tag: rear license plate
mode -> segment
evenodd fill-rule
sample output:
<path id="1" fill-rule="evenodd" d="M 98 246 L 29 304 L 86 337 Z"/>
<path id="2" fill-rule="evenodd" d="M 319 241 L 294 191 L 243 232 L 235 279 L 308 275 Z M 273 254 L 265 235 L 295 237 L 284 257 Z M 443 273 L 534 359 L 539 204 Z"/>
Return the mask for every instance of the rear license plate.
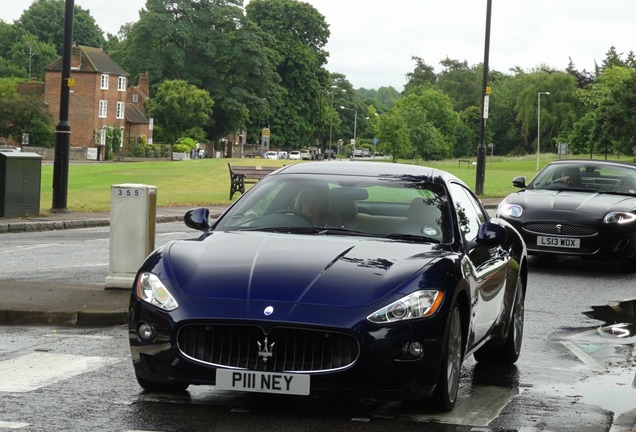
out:
<path id="1" fill-rule="evenodd" d="M 310 391 L 310 375 L 274 373 L 225 369 L 217 369 L 216 374 L 216 388 L 224 390 L 231 390 L 247 392 L 271 393 L 297 395 L 309 395 Z"/>
<path id="2" fill-rule="evenodd" d="M 537 236 L 537 245 L 541 246 L 554 247 L 576 249 L 580 249 L 580 239 L 576 238 L 553 237 L 545 236 Z"/>

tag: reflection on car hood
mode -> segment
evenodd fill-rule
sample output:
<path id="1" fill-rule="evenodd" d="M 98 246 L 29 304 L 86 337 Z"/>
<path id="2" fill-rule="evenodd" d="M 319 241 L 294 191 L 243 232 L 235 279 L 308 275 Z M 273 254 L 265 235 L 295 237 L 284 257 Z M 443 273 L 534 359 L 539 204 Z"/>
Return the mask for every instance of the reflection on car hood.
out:
<path id="1" fill-rule="evenodd" d="M 630 211 L 636 208 L 636 197 L 623 195 L 598 193 L 594 192 L 570 191 L 534 190 L 524 190 L 511 194 L 506 198 L 506 202 L 512 204 L 520 204 L 527 210 L 534 210 L 541 211 L 550 210 L 580 212 L 589 214 L 602 215 L 606 214 L 609 210 L 618 211 Z"/>
<path id="2" fill-rule="evenodd" d="M 412 243 L 354 237 L 297 235 L 255 232 L 216 232 L 200 239 L 176 242 L 162 253 L 180 287 L 186 295 L 203 298 L 246 299 L 304 303 L 308 304 L 353 307 L 370 305 L 399 288 L 425 265 L 446 252 L 442 251 L 438 245 L 423 243 Z"/>

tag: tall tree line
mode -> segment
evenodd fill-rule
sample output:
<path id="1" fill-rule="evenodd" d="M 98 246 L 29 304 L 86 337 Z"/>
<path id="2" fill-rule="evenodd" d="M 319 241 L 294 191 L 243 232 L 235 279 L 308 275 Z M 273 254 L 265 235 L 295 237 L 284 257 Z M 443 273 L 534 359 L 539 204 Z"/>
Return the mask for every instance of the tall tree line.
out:
<path id="1" fill-rule="evenodd" d="M 325 69 L 329 54 L 325 49 L 331 33 L 324 17 L 312 5 L 296 0 L 252 0 L 244 7 L 243 0 L 147 0 L 136 22 L 123 24 L 117 35 L 105 35 L 87 10 L 75 5 L 74 39 L 79 45 L 104 46 L 115 60 L 133 76 L 148 71 L 151 79 L 151 98 L 148 107 L 159 129 L 157 139 L 178 140 L 182 134 L 199 139 L 217 140 L 245 128 L 252 143 L 259 141 L 262 127 L 271 128 L 271 145 L 290 149 L 311 146 L 328 146 L 341 139 L 346 143 L 356 134 L 357 146 L 375 147 L 398 158 L 437 159 L 475 155 L 479 137 L 483 65 L 471 65 L 462 60 L 445 58 L 435 67 L 416 55 L 402 93 L 389 86 L 376 89 L 354 89 L 345 75 Z M 542 64 L 530 70 L 489 71 L 489 81 L 492 88 L 485 140 L 494 155 L 522 154 L 535 152 L 539 140 L 543 151 L 554 151 L 558 142 L 567 142 L 572 153 L 602 153 L 633 156 L 636 152 L 634 133 L 636 126 L 635 112 L 636 64 L 633 51 L 624 55 L 611 46 L 602 62 L 592 71 L 578 70 L 571 58 L 563 71 Z M 44 67 L 60 56 L 63 31 L 64 0 L 36 0 L 14 24 L 0 22 L 0 78 L 4 83 L 43 78 Z M 25 127 L 23 118 L 1 123 L 0 136 L 18 136 Z M 538 92 L 550 92 L 541 101 L 541 131 L 537 128 Z M 179 102 L 179 109 L 168 109 L 177 96 L 188 98 Z M 17 96 L 6 91 L 0 97 L 7 101 Z"/>

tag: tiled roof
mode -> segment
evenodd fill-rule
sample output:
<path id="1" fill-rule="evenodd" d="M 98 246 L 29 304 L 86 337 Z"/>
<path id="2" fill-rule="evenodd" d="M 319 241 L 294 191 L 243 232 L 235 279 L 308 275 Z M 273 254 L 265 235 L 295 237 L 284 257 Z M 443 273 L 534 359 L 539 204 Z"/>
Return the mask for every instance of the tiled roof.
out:
<path id="1" fill-rule="evenodd" d="M 131 103 L 126 103 L 125 116 L 126 122 L 133 124 L 148 124 L 149 122 L 148 118 L 144 114 L 143 112 L 138 109 L 135 105 Z"/>
<path id="2" fill-rule="evenodd" d="M 81 46 L 77 46 L 72 48 L 72 53 L 71 66 L 72 70 L 78 70 L 85 72 L 106 73 L 121 76 L 129 76 L 129 73 L 127 72 L 113 60 L 109 57 L 107 53 L 100 48 Z M 58 71 L 62 71 L 62 58 L 60 58 L 45 68 L 47 70 Z"/>

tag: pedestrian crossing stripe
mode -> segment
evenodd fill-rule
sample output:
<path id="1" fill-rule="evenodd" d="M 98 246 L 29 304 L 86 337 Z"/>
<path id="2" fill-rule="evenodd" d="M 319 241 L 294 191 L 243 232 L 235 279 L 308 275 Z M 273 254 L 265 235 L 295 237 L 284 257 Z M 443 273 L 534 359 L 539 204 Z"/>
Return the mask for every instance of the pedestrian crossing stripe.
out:
<path id="1" fill-rule="evenodd" d="M 46 352 L 34 352 L 0 362 L 0 374 L 3 378 L 0 382 L 0 392 L 13 392 L 20 393 L 29 392 L 84 373 L 93 371 L 118 362 L 122 359 L 115 358 L 61 354 Z"/>

